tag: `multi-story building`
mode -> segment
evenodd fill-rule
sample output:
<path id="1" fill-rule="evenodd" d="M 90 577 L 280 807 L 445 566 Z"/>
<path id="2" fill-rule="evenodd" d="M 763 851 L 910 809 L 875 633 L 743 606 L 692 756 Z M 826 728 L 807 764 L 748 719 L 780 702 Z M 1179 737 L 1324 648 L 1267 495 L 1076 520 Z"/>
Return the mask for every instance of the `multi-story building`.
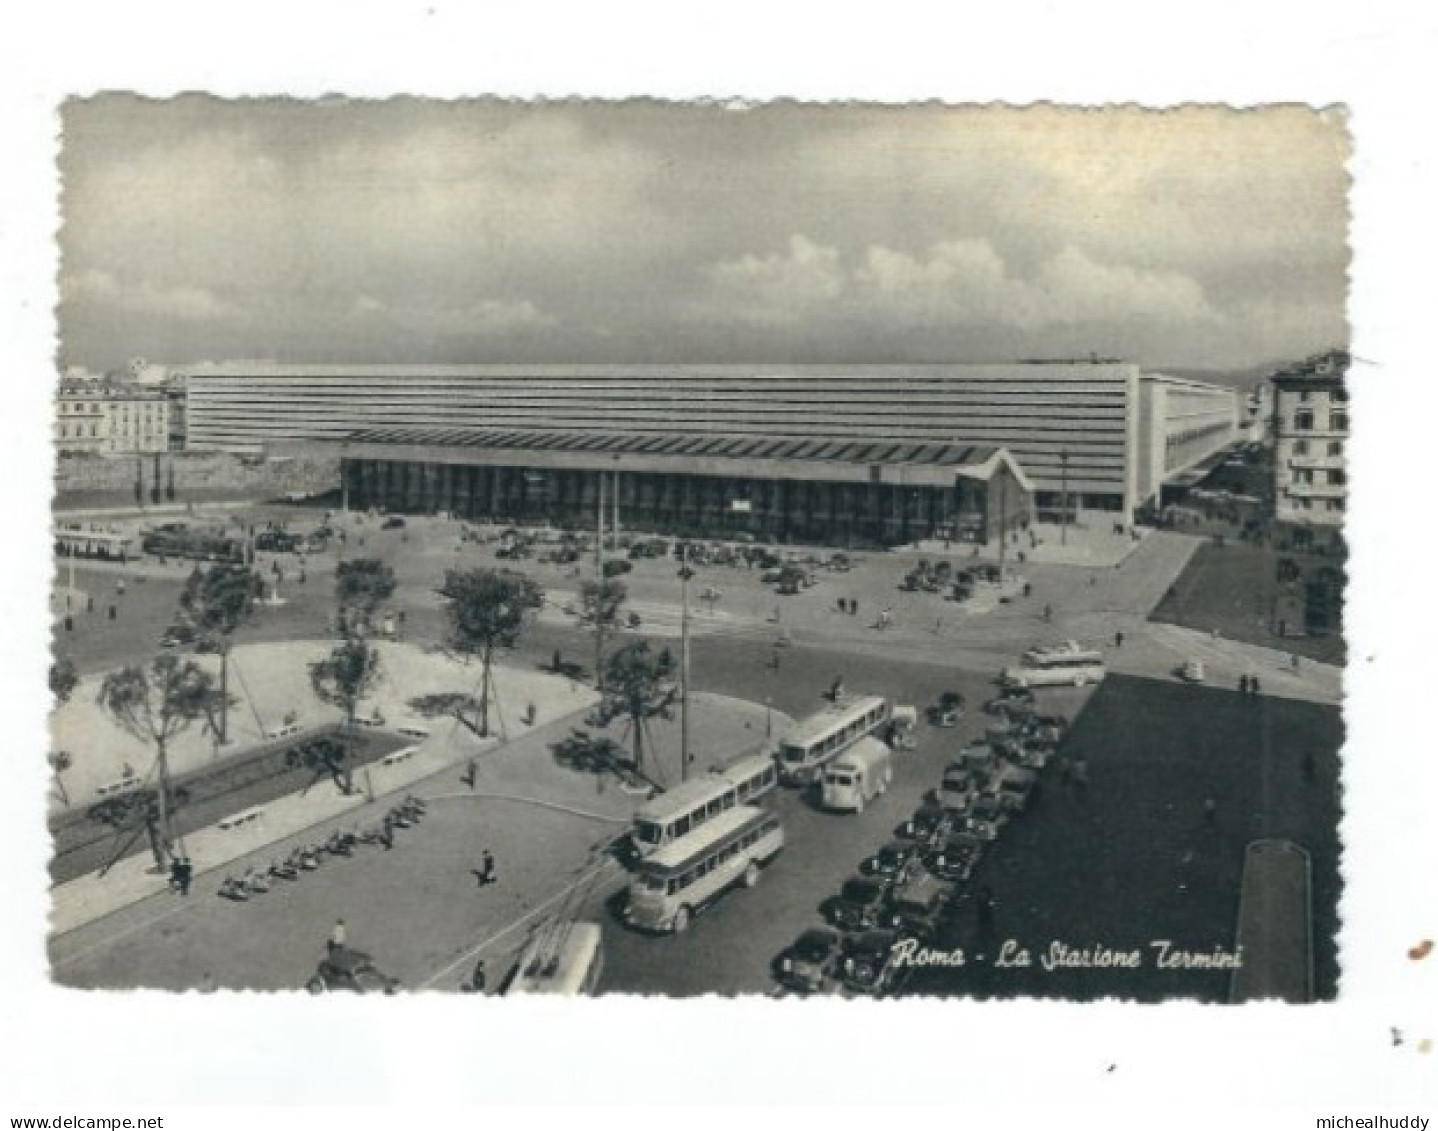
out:
<path id="1" fill-rule="evenodd" d="M 1275 519 L 1296 526 L 1298 541 L 1311 541 L 1314 528 L 1335 529 L 1344 523 L 1347 498 L 1346 446 L 1349 432 L 1349 412 L 1346 376 L 1350 357 L 1343 351 L 1328 351 L 1273 375 L 1274 403 L 1273 419 Z"/>
<path id="2" fill-rule="evenodd" d="M 56 404 L 55 443 L 60 454 L 118 455 L 163 452 L 170 449 L 171 401 L 163 392 L 128 382 L 100 378 L 87 380 L 62 380 Z"/>
<path id="3" fill-rule="evenodd" d="M 1132 363 L 1084 361 L 887 366 L 486 365 L 462 366 L 211 364 L 171 369 L 186 383 L 186 448 L 249 452 L 328 448 L 344 459 L 345 484 L 364 505 L 444 509 L 479 515 L 531 514 L 544 506 L 586 506 L 596 473 L 620 471 L 627 510 L 672 517 L 696 510 L 747 516 L 756 532 L 780 526 L 798 536 L 836 536 L 853 525 L 856 537 L 943 528 L 964 505 L 964 486 L 999 451 L 1020 474 L 1038 518 L 1056 518 L 1061 510 L 1131 515 L 1170 478 L 1234 442 L 1239 417 L 1234 390 L 1145 372 Z"/>

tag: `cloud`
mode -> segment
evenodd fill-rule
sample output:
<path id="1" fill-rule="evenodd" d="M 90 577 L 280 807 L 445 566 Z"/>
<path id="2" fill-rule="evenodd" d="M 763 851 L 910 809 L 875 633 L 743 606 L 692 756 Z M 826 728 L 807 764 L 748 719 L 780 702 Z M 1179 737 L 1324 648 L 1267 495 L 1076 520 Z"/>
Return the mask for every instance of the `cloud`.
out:
<path id="1" fill-rule="evenodd" d="M 244 308 L 204 287 L 183 285 L 168 287 L 160 287 L 148 282 L 125 284 L 109 272 L 91 269 L 65 281 L 61 291 L 66 298 L 92 301 L 123 311 L 186 322 L 233 321 L 244 319 L 247 315 Z"/>
<path id="2" fill-rule="evenodd" d="M 992 244 L 979 238 L 941 241 L 917 256 L 881 246 L 868 247 L 857 266 L 849 267 L 837 249 L 795 234 L 786 253 L 751 254 L 709 268 L 710 294 L 699 308 L 710 317 L 731 317 L 771 326 L 823 318 L 852 325 L 858 322 L 880 333 L 904 328 L 991 324 L 1029 331 L 1140 319 L 1182 326 L 1214 321 L 1218 316 L 1198 282 L 1179 273 L 1101 262 L 1071 245 L 1043 261 L 1028 278 L 1015 274 Z"/>

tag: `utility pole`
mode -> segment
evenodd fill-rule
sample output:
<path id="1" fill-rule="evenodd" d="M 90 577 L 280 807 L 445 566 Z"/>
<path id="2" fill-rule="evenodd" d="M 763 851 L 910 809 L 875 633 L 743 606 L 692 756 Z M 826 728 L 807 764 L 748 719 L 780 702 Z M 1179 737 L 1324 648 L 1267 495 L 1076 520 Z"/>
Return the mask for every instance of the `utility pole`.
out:
<path id="1" fill-rule="evenodd" d="M 619 549 L 620 513 L 620 473 L 617 469 L 613 474 L 612 495 L 612 510 L 611 537 L 613 541 L 613 548 L 617 555 Z"/>
<path id="2" fill-rule="evenodd" d="M 680 700 L 681 735 L 681 781 L 687 781 L 691 758 L 689 742 L 689 718 L 688 709 L 690 674 L 688 584 L 693 572 L 687 564 L 687 551 L 678 575 L 681 581 L 681 677 Z"/>
<path id="3" fill-rule="evenodd" d="M 603 631 L 600 623 L 605 602 L 604 588 L 604 473 L 601 467 L 596 474 L 598 496 L 597 501 L 597 523 L 595 552 L 596 592 L 594 604 L 595 664 L 594 672 L 596 689 L 602 692 L 604 683 L 602 667 L 603 655 L 602 651 Z"/>
<path id="4" fill-rule="evenodd" d="M 1068 519 L 1068 467 L 1069 453 L 1065 447 L 1060 454 L 1062 474 L 1060 523 L 1061 527 L 1061 545 L 1066 545 L 1066 538 Z"/>
<path id="5" fill-rule="evenodd" d="M 1004 569 L 1007 537 L 1006 516 L 1006 476 L 1004 466 L 1001 462 L 998 469 L 999 479 L 999 526 L 998 530 L 999 542 L 998 565 L 1001 582 Z"/>

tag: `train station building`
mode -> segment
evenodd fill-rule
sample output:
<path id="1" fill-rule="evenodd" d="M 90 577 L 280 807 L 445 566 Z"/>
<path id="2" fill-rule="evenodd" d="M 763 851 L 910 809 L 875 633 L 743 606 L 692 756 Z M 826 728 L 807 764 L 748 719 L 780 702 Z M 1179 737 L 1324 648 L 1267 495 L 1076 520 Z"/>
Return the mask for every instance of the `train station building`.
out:
<path id="1" fill-rule="evenodd" d="M 1236 441 L 1240 405 L 1234 390 L 1144 371 L 1130 363 L 1092 360 L 989 365 L 821 366 L 362 366 L 231 363 L 174 368 L 185 381 L 188 448 L 274 454 L 328 451 L 339 457 L 349 505 L 400 511 L 443 511 L 478 519 L 591 523 L 603 489 L 632 527 L 850 544 L 907 542 L 923 538 L 986 539 L 1028 519 L 1077 518 L 1090 511 L 1121 520 L 1155 497 L 1163 481 Z"/>

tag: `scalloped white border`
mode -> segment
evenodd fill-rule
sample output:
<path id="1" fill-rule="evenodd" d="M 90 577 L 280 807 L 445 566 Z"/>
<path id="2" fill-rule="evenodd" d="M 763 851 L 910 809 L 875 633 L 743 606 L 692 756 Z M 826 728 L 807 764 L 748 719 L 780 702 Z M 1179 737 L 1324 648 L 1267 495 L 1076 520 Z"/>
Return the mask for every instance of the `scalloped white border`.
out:
<path id="1" fill-rule="evenodd" d="M 1435 200 L 1432 72 L 1438 25 L 1419 3 L 772 4 L 750 1 L 700 7 L 639 3 L 507 4 L 502 11 L 449 2 L 54 3 L 7 8 L 0 35 L 0 348 L 9 410 L 0 421 L 11 486 L 6 507 L 5 585 L 1 588 L 5 788 L 0 789 L 0 858 L 5 862 L 5 926 L 0 927 L 0 1115 L 139 1114 L 175 1109 L 166 1127 L 238 1125 L 243 1112 L 184 1119 L 188 1104 L 366 1105 L 343 1117 L 361 1126 L 475 1103 L 941 1103 L 953 1121 L 1013 1117 L 1035 1104 L 1083 1127 L 1085 1105 L 1101 1103 L 1109 1126 L 1130 1108 L 1197 1127 L 1222 1110 L 1241 1127 L 1274 1106 L 1302 1127 L 1320 1114 L 1438 1114 L 1438 1046 L 1426 1058 L 1411 1041 L 1427 1035 L 1438 1045 L 1438 957 L 1412 964 L 1403 953 L 1418 938 L 1438 935 L 1430 608 L 1421 607 L 1434 521 L 1427 516 Z M 934 1004 L 815 1006 L 795 1017 L 766 1004 L 619 1002 L 480 1012 L 471 1001 L 414 1000 L 380 1013 L 351 1002 L 318 1011 L 312 1003 L 61 993 L 44 984 L 43 829 L 22 799 L 41 795 L 57 123 L 53 110 L 65 95 L 120 88 L 160 95 L 197 88 L 223 94 L 409 93 L 1348 104 L 1356 141 L 1352 351 L 1365 363 L 1355 393 L 1353 568 L 1342 995 L 1339 1005 L 1303 1009 Z M 281 1122 L 301 1127 L 339 1113 L 288 1105 Z M 1410 1042 L 1394 1049 L 1388 1027 L 1398 1025 Z"/>

